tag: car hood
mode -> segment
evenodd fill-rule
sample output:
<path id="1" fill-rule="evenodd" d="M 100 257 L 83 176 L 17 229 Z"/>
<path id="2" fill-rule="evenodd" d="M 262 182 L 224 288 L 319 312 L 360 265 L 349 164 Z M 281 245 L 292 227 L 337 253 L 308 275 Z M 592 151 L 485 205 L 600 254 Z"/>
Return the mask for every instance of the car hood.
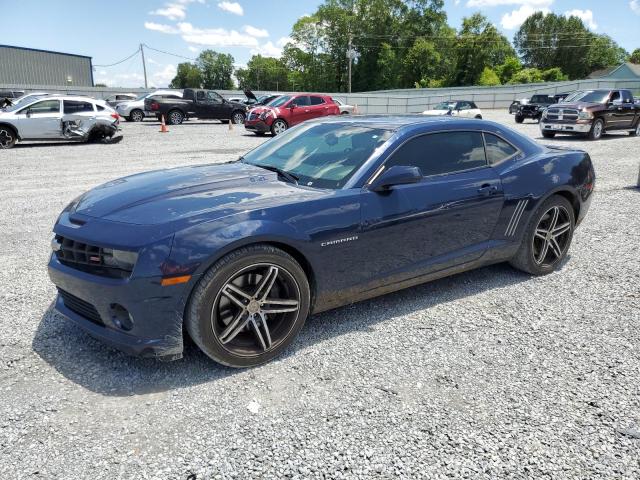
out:
<path id="1" fill-rule="evenodd" d="M 562 102 L 557 104 L 552 105 L 553 107 L 568 108 L 580 110 L 601 107 L 601 104 L 597 103 L 587 102 L 576 102 L 566 103 Z"/>
<path id="2" fill-rule="evenodd" d="M 243 92 L 246 97 L 251 100 L 256 101 L 257 99 L 255 95 L 251 90 L 247 89 L 243 90 Z"/>
<path id="3" fill-rule="evenodd" d="M 192 166 L 148 172 L 115 180 L 97 187 L 81 196 L 71 213 L 118 222 L 145 225 L 155 225 L 187 219 L 194 222 L 213 220 L 237 213 L 276 206 L 310 197 L 321 195 L 321 191 L 302 187 L 279 181 L 277 174 L 261 168 L 237 162 L 229 164 Z"/>

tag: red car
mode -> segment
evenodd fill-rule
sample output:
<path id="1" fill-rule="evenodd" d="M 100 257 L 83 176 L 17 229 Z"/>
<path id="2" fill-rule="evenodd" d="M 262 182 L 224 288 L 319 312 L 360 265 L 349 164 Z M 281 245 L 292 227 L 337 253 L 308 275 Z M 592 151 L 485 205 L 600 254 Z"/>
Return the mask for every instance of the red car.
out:
<path id="1" fill-rule="evenodd" d="M 339 108 L 330 96 L 317 94 L 298 94 L 294 95 L 284 95 L 277 98 L 265 106 L 257 107 L 248 112 L 245 122 L 245 128 L 257 135 L 262 135 L 270 131 L 273 135 L 277 135 L 289 128 L 306 120 L 323 116 L 340 114 Z"/>

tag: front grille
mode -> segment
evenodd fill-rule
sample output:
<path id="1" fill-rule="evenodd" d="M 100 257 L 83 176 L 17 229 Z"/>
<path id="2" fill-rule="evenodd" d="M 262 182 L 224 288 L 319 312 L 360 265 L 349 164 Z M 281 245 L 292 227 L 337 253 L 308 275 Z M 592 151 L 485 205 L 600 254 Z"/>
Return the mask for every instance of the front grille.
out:
<path id="1" fill-rule="evenodd" d="M 102 276 L 113 278 L 126 278 L 130 276 L 131 271 L 119 269 L 110 266 L 105 263 L 105 253 L 103 248 L 96 246 L 80 242 L 57 234 L 54 241 L 60 246 L 55 252 L 56 257 L 63 265 L 92 274 Z"/>
<path id="2" fill-rule="evenodd" d="M 96 308 L 91 304 L 59 288 L 58 289 L 59 294 L 62 299 L 65 306 L 70 310 L 98 325 L 105 326 Z"/>
<path id="3" fill-rule="evenodd" d="M 547 110 L 547 115 L 546 117 L 548 120 L 557 121 L 574 122 L 578 120 L 578 110 L 574 109 L 551 108 Z"/>

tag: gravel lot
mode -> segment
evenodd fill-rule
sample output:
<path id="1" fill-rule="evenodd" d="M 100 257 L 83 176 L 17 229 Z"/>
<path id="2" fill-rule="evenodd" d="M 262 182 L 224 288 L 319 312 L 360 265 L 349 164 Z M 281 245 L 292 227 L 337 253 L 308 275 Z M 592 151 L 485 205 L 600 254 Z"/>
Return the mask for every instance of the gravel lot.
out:
<path id="1" fill-rule="evenodd" d="M 167 363 L 131 358 L 100 344 L 49 310 L 56 293 L 46 274 L 52 226 L 60 210 L 76 195 L 106 180 L 150 169 L 229 160 L 264 140 L 213 122 L 191 122 L 160 135 L 157 123 L 123 124 L 124 141 L 113 145 L 26 144 L 0 153 L 0 225 L 5 245 L 0 254 L 0 478 L 144 479 L 263 478 L 640 478 L 640 194 L 637 188 L 640 138 L 614 134 L 597 143 L 563 137 L 550 143 L 586 149 L 592 155 L 598 176 L 596 196 L 586 221 L 576 232 L 568 261 L 558 273 L 535 279 L 500 264 L 312 317 L 287 355 L 263 367 L 241 371 L 222 368 L 190 346 L 182 361 Z M 485 117 L 500 121 L 538 139 L 540 130 L 533 122 L 517 126 L 506 112 L 485 112 Z"/>

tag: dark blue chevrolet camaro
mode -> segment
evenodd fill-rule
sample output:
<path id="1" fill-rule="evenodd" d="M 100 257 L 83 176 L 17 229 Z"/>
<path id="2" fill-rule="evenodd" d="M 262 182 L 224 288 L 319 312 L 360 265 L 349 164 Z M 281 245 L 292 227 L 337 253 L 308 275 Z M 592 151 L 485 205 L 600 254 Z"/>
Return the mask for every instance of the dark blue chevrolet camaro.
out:
<path id="1" fill-rule="evenodd" d="M 482 120 L 468 120 L 446 117 L 388 116 L 323 119 L 304 123 L 263 144 L 234 162 L 154 171 L 114 180 L 85 193 L 65 208 L 55 224 L 49 273 L 59 292 L 55 309 L 95 337 L 128 353 L 172 359 L 182 356 L 184 331 L 215 361 L 235 367 L 253 366 L 274 358 L 296 337 L 308 315 L 484 265 L 507 261 L 517 268 L 538 276 L 554 271 L 567 253 L 575 228 L 587 214 L 596 178 L 589 155 L 581 151 L 542 146 L 502 125 Z"/>

